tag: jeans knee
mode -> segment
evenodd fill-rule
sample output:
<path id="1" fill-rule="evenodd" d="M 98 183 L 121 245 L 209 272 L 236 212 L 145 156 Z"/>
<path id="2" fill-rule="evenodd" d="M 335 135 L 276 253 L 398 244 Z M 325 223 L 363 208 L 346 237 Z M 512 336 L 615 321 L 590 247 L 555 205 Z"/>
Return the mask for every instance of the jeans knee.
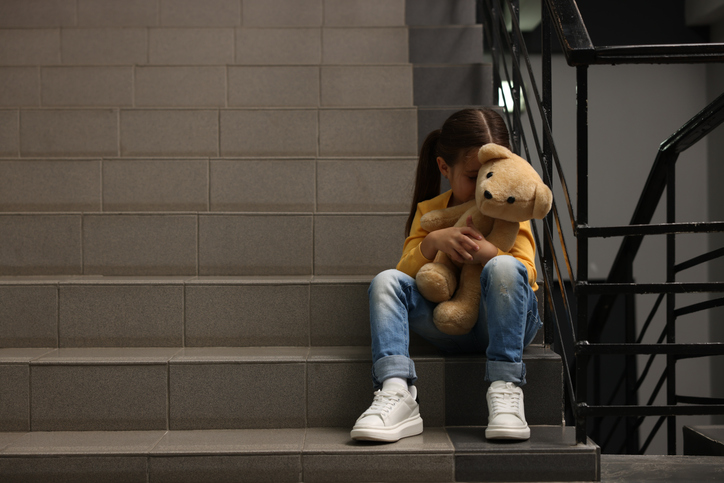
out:
<path id="1" fill-rule="evenodd" d="M 375 276 L 370 284 L 368 291 L 368 296 L 372 299 L 381 295 L 389 293 L 396 292 L 401 283 L 403 278 L 408 276 L 407 275 L 395 269 L 388 269 Z"/>
<path id="2" fill-rule="evenodd" d="M 493 258 L 486 264 L 481 275 L 481 281 L 484 285 L 488 283 L 502 284 L 506 286 L 510 286 L 521 280 L 527 283 L 527 272 L 525 266 L 518 260 L 514 257 L 507 255 L 501 255 Z"/>

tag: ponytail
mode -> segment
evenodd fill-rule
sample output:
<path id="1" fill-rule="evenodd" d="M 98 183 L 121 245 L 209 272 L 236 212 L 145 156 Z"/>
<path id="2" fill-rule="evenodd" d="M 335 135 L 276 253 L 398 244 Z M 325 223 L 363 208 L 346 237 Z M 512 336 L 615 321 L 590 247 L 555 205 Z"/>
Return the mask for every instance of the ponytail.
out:
<path id="1" fill-rule="evenodd" d="M 423 144 L 421 150 L 416 173 L 415 186 L 410 211 L 405 228 L 405 237 L 409 236 L 410 231 L 417 209 L 418 203 L 432 198 L 440 194 L 441 176 L 436 160 L 437 156 L 437 145 L 442 130 L 438 129 L 433 131 L 428 135 Z"/>

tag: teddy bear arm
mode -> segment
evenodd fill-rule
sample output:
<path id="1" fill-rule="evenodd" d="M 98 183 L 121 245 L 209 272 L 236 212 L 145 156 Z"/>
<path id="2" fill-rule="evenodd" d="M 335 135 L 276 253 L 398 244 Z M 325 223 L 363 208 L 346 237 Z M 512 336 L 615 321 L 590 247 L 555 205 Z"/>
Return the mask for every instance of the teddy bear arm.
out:
<path id="1" fill-rule="evenodd" d="M 519 223 L 495 219 L 491 232 L 486 236 L 486 240 L 494 245 L 504 252 L 509 252 L 514 245 L 519 229 Z"/>
<path id="2" fill-rule="evenodd" d="M 430 211 L 421 217 L 421 227 L 428 232 L 435 231 L 443 228 L 447 228 L 455 225 L 462 215 L 474 205 L 474 200 L 460 205 L 439 210 Z"/>

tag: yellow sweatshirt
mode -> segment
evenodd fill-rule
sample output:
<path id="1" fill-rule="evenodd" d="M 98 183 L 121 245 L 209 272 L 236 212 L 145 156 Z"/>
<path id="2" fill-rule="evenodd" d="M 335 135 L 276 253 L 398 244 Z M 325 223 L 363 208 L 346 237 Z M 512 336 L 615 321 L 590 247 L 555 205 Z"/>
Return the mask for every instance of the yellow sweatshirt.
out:
<path id="1" fill-rule="evenodd" d="M 432 199 L 424 201 L 418 204 L 416 213 L 411 226 L 410 234 L 404 243 L 402 256 L 396 268 L 410 276 L 414 277 L 423 265 L 432 261 L 426 258 L 421 252 L 420 245 L 428 232 L 421 228 L 420 220 L 423 215 L 431 211 L 446 208 L 453 192 L 450 190 Z M 535 264 L 535 244 L 529 220 L 520 224 L 520 228 L 514 245 L 510 252 L 504 252 L 498 249 L 498 255 L 511 255 L 523 263 L 528 272 L 528 281 L 534 291 L 538 289 L 536 281 L 537 275 Z"/>

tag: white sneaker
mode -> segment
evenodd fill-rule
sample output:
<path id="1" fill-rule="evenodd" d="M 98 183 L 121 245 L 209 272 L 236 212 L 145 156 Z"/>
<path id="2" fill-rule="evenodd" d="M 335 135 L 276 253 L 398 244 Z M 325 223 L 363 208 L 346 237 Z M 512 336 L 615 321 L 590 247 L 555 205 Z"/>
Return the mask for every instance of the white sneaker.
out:
<path id="1" fill-rule="evenodd" d="M 527 424 L 524 412 L 524 398 L 522 389 L 511 382 L 495 381 L 490 386 L 486 396 L 489 412 L 488 425 L 485 432 L 486 439 L 505 439 L 526 440 L 530 438 L 530 429 Z"/>
<path id="2" fill-rule="evenodd" d="M 395 442 L 403 438 L 420 434 L 423 429 L 423 422 L 419 412 L 419 407 L 416 400 L 417 390 L 415 386 L 410 386 L 409 391 L 393 385 L 391 389 L 375 391 L 372 405 L 358 418 L 351 432 L 351 437 L 356 440 Z"/>

